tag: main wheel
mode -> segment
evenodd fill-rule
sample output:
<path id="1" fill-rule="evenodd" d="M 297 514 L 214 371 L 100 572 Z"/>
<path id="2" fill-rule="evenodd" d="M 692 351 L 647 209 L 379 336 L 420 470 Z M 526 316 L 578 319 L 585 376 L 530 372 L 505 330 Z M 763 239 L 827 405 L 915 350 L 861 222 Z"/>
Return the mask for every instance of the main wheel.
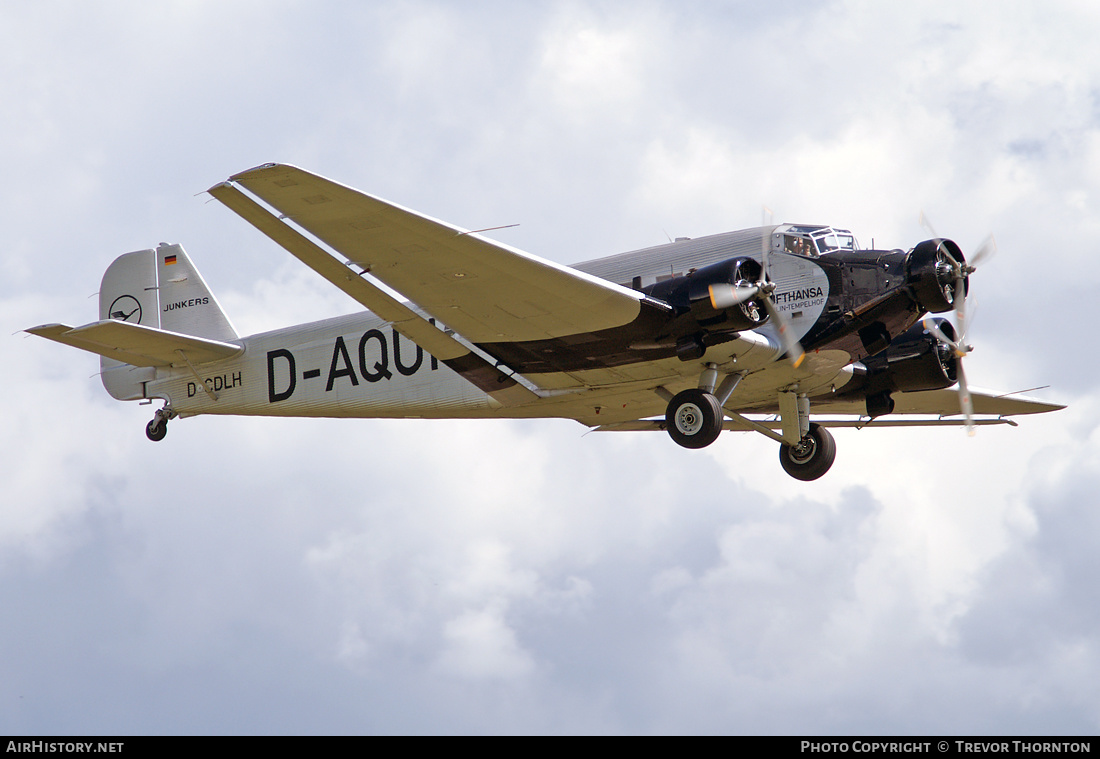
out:
<path id="1" fill-rule="evenodd" d="M 782 444 L 780 450 L 780 461 L 783 468 L 790 476 L 803 481 L 810 481 L 820 478 L 829 470 L 834 462 L 836 453 L 835 441 L 827 429 L 815 423 L 810 423 L 808 433 L 798 445 Z"/>
<path id="2" fill-rule="evenodd" d="M 722 430 L 723 422 L 723 415 L 720 404 L 714 395 L 698 389 L 688 389 L 674 396 L 667 407 L 666 416 L 667 431 L 673 440 L 679 445 L 686 448 L 695 449 L 706 447 L 715 441 Z"/>
<path id="3" fill-rule="evenodd" d="M 154 419 L 147 424 L 146 429 L 146 434 L 149 440 L 156 442 L 163 440 L 167 432 L 167 422 L 159 419 Z"/>

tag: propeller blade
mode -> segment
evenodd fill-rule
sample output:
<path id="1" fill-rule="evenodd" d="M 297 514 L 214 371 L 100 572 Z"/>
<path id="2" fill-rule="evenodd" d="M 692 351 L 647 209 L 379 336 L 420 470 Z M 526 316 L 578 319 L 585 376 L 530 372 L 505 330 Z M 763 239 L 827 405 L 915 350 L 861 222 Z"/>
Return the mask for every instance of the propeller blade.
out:
<path id="1" fill-rule="evenodd" d="M 760 291 L 759 285 L 743 287 L 723 283 L 711 285 L 708 287 L 712 307 L 718 311 L 742 304 L 756 296 Z"/>
<path id="2" fill-rule="evenodd" d="M 965 276 L 960 271 L 956 277 L 955 284 L 955 322 L 958 343 L 963 346 L 966 336 L 966 308 L 967 304 Z"/>
<path id="3" fill-rule="evenodd" d="M 937 249 L 937 255 L 944 257 L 951 266 L 954 272 L 958 275 L 961 269 L 960 263 L 951 254 L 943 244 L 943 238 L 936 231 L 922 210 L 921 210 L 919 220 L 920 225 L 926 229 L 929 234 L 931 234 Z"/>
<path id="4" fill-rule="evenodd" d="M 805 353 L 800 343 L 793 335 L 786 320 L 778 309 L 774 305 L 766 294 L 762 299 L 765 309 L 777 329 L 781 344 L 792 366 L 798 369 L 805 357 Z"/>
<path id="5" fill-rule="evenodd" d="M 761 277 L 762 282 L 769 282 L 768 273 L 769 253 L 771 245 L 771 234 L 763 236 L 762 242 L 761 259 L 762 272 Z M 770 222 L 766 218 L 771 216 L 772 211 L 765 206 L 762 215 L 763 226 L 770 226 Z"/>
<path id="6" fill-rule="evenodd" d="M 762 269 L 760 282 L 756 285 L 757 294 L 762 296 L 761 300 L 770 319 L 777 329 L 780 342 L 787 357 L 794 368 L 798 368 L 805 359 L 805 353 L 800 343 L 793 335 L 785 318 L 771 300 L 770 293 L 775 287 L 770 278 L 769 261 L 769 255 L 772 241 L 771 234 L 766 234 L 762 239 L 761 262 Z M 771 210 L 765 206 L 761 221 L 767 226 L 774 223 Z"/>
<path id="7" fill-rule="evenodd" d="M 940 328 L 932 319 L 925 319 L 922 323 L 923 327 L 934 336 L 942 343 L 950 347 L 957 353 L 959 349 L 959 344 L 947 337 L 945 333 Z"/>
<path id="8" fill-rule="evenodd" d="M 968 272 L 962 272 L 963 266 L 950 252 L 943 244 L 944 239 L 938 234 L 922 211 L 921 210 L 919 221 L 921 225 L 930 233 L 935 241 L 938 254 L 944 257 L 949 263 L 958 277 L 961 272 L 964 277 Z"/>
<path id="9" fill-rule="evenodd" d="M 991 233 L 971 257 L 970 262 L 970 266 L 976 268 L 981 261 L 991 257 L 996 254 L 997 249 L 996 242 L 994 237 Z"/>
<path id="10" fill-rule="evenodd" d="M 943 238 L 940 237 L 922 210 L 921 209 L 919 217 L 919 224 L 927 230 L 931 234 L 937 245 L 938 248 Z"/>
<path id="11" fill-rule="evenodd" d="M 972 399 L 969 390 L 963 365 L 963 361 L 961 357 L 957 360 L 956 373 L 959 386 L 959 393 L 960 407 L 966 421 L 966 428 L 968 436 L 974 436 L 975 432 L 975 426 L 973 422 L 973 414 L 974 412 Z"/>

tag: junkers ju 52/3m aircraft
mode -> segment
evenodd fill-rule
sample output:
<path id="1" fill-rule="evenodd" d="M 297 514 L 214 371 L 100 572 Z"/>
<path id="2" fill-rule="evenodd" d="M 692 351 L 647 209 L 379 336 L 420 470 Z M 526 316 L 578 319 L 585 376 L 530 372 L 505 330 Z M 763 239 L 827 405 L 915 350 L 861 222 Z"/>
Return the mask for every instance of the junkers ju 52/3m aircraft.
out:
<path id="1" fill-rule="evenodd" d="M 753 430 L 779 442 L 782 467 L 794 478 L 813 481 L 835 461 L 835 443 L 827 427 L 1011 423 L 1009 416 L 1055 410 L 1062 406 L 1022 397 L 970 390 L 964 373 L 966 292 L 973 267 L 953 240 L 932 238 L 908 250 L 861 250 L 850 232 L 825 226 L 771 225 L 661 245 L 568 267 L 536 257 L 288 165 L 268 164 L 237 174 L 208 192 L 370 311 L 240 338 L 182 247 L 168 244 L 119 256 L 107 269 L 101 286 L 99 321 L 80 327 L 46 324 L 28 332 L 99 354 L 105 389 L 119 400 L 163 399 L 146 431 L 151 440 L 163 439 L 170 419 L 203 414 L 350 417 L 480 418 L 570 418 L 600 430 L 665 430 L 681 447 L 701 448 L 713 443 L 724 429 Z M 955 310 L 955 323 L 923 315 Z M 839 417 L 811 421 L 811 411 Z"/>

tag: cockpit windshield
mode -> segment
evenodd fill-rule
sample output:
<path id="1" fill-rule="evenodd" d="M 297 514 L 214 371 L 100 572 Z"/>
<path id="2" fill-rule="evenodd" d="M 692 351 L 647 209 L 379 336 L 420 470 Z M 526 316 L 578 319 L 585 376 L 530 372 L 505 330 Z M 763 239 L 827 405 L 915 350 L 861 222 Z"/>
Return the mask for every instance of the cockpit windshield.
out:
<path id="1" fill-rule="evenodd" d="M 821 226 L 797 226 L 793 225 L 782 231 L 784 249 L 788 252 L 797 255 L 814 257 L 827 254 L 836 251 L 852 251 L 860 249 L 858 243 L 850 231 Z"/>
<path id="2" fill-rule="evenodd" d="M 856 249 L 855 240 L 852 234 L 846 230 L 834 230 L 830 229 L 826 233 L 814 236 L 814 240 L 820 254 L 838 250 L 847 250 L 851 251 Z"/>

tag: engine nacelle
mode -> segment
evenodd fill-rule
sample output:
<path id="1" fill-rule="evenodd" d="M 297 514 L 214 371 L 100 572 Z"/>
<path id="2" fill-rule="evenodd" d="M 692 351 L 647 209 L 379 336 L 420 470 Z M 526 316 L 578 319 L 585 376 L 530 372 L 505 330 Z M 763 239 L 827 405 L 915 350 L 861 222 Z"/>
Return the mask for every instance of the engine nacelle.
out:
<path id="1" fill-rule="evenodd" d="M 955 307 L 956 287 L 955 270 L 950 258 L 961 265 L 965 260 L 961 249 L 954 241 L 946 239 L 924 241 L 916 246 L 908 255 L 906 261 L 907 285 L 912 296 L 924 310 L 933 313 L 941 313 L 949 311 Z M 968 279 L 964 277 L 964 293 L 968 286 Z"/>
<path id="2" fill-rule="evenodd" d="M 694 270 L 686 275 L 665 280 L 645 288 L 644 292 L 673 306 L 682 315 L 690 314 L 699 327 L 709 331 L 722 332 L 736 332 L 753 329 L 762 325 L 767 319 L 767 313 L 759 300 L 753 298 L 726 308 L 715 308 L 710 295 L 711 285 L 721 285 L 751 287 L 759 281 L 762 271 L 761 264 L 752 258 L 742 257 L 727 260 Z"/>
<path id="3" fill-rule="evenodd" d="M 918 323 L 894 339 L 886 349 L 861 361 L 867 370 L 868 395 L 878 392 L 909 392 L 947 388 L 957 382 L 957 359 L 952 350 L 924 328 L 922 323 Z M 944 318 L 932 319 L 949 339 L 955 340 L 955 330 L 952 324 Z"/>

